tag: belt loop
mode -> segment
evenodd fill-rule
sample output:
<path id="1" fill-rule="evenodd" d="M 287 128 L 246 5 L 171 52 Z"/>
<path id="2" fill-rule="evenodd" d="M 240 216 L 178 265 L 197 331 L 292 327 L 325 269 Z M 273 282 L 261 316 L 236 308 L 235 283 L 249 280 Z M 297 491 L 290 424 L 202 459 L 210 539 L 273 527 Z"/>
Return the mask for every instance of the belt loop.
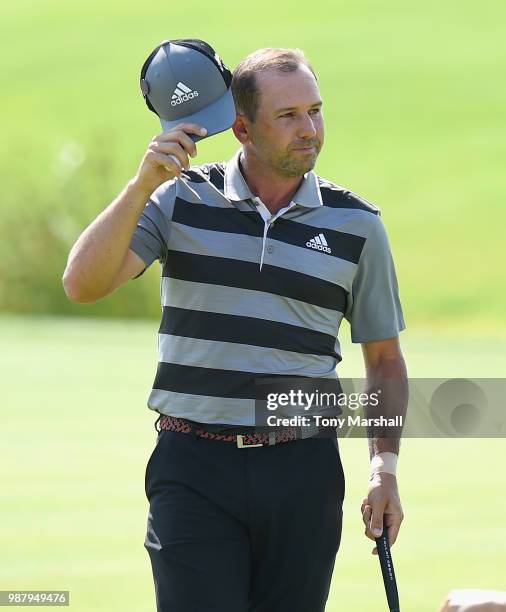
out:
<path id="1" fill-rule="evenodd" d="M 197 428 L 195 424 L 195 423 L 192 422 L 187 420 L 187 423 L 190 427 L 190 433 L 194 438 L 198 438 L 200 436 L 197 436 Z"/>
<path id="2" fill-rule="evenodd" d="M 300 434 L 300 439 L 304 439 L 318 436 L 319 432 L 320 432 L 320 428 L 314 424 L 309 425 L 311 426 L 303 426 L 299 429 L 297 431 L 297 438 Z"/>

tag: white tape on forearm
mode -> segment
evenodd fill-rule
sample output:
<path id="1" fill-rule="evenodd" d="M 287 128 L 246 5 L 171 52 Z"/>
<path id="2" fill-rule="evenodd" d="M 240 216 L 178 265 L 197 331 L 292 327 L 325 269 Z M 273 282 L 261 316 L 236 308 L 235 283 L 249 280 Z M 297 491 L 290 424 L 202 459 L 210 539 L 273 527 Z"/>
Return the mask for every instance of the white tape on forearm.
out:
<path id="1" fill-rule="evenodd" d="M 374 456 L 371 461 L 370 468 L 371 472 L 371 476 L 377 473 L 388 473 L 396 475 L 398 454 L 392 452 L 381 452 Z"/>

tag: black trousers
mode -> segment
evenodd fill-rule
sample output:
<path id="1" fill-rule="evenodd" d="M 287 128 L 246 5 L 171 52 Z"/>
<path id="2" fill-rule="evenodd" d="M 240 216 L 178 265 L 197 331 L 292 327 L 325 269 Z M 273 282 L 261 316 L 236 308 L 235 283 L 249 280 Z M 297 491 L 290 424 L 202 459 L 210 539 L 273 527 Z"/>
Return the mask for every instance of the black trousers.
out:
<path id="1" fill-rule="evenodd" d="M 194 435 L 161 430 L 146 468 L 145 491 L 150 504 L 145 545 L 151 559 L 158 612 L 324 612 L 336 556 L 340 544 L 345 481 L 336 438 L 317 437 L 271 446 L 240 449 L 233 443 L 201 438 Z"/>

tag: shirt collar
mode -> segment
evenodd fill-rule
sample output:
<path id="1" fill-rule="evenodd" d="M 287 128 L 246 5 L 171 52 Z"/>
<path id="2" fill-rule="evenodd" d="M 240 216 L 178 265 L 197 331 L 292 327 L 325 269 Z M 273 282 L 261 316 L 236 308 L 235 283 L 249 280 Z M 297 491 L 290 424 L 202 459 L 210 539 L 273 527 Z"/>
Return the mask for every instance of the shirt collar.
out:
<path id="1" fill-rule="evenodd" d="M 227 162 L 225 170 L 224 194 L 227 199 L 233 201 L 240 201 L 254 198 L 243 176 L 239 166 L 239 159 L 243 149 L 239 149 L 233 157 Z M 310 171 L 305 174 L 302 182 L 292 199 L 293 203 L 308 207 L 317 207 L 323 205 L 317 177 L 314 172 Z"/>

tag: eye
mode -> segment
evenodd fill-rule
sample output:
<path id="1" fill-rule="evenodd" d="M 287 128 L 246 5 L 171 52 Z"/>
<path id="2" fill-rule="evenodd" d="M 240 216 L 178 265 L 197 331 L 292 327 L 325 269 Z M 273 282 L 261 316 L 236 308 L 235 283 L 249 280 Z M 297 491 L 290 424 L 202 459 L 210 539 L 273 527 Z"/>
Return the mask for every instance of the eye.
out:
<path id="1" fill-rule="evenodd" d="M 319 108 L 315 108 L 317 109 L 313 109 L 309 112 L 312 114 L 319 114 L 321 109 Z"/>
<path id="2" fill-rule="evenodd" d="M 288 112 L 280 116 L 282 118 L 288 117 L 292 117 L 293 116 L 293 112 Z"/>

